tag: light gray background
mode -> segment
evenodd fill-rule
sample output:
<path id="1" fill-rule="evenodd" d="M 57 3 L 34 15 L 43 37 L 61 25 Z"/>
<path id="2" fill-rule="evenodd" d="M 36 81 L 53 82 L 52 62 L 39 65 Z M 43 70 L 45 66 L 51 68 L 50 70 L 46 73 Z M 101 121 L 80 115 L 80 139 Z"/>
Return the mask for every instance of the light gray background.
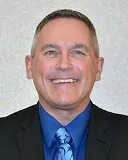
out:
<path id="1" fill-rule="evenodd" d="M 102 80 L 96 84 L 94 90 L 92 94 L 92 98 L 93 102 L 100 106 L 100 107 L 110 111 L 128 115 L 128 101 L 127 103 L 128 95 L 128 0 L 62 0 L 0 0 L 0 116 L 5 116 L 19 110 L 24 108 L 37 102 L 37 96 L 33 84 L 31 80 L 27 80 L 25 72 L 24 59 L 26 54 L 29 54 L 33 35 L 35 30 L 36 26 L 43 17 L 50 12 L 57 9 L 66 8 L 74 9 L 80 11 L 88 16 L 92 21 L 96 27 L 99 41 L 101 55 L 104 56 L 105 60 L 104 71 L 102 76 Z"/>

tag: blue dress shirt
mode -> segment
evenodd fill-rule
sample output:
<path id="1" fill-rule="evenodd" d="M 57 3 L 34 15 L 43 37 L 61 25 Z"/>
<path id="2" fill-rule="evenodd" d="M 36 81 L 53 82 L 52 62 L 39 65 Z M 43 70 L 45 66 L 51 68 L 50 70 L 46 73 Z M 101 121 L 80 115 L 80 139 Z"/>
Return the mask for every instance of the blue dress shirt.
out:
<path id="1" fill-rule="evenodd" d="M 43 141 L 42 143 L 44 150 L 45 160 L 53 160 L 53 158 L 57 148 L 56 145 L 56 141 L 54 137 L 55 134 L 58 129 L 62 127 L 65 127 L 71 136 L 73 140 L 71 146 L 72 144 L 72 148 L 74 156 L 74 160 L 84 160 L 86 148 L 86 142 L 88 131 L 88 126 L 90 115 L 91 106 L 91 102 L 90 101 L 85 111 L 80 114 L 66 126 L 61 125 L 57 120 L 45 111 L 41 105 L 40 103 L 39 106 L 39 113 L 41 126 L 42 132 Z"/>

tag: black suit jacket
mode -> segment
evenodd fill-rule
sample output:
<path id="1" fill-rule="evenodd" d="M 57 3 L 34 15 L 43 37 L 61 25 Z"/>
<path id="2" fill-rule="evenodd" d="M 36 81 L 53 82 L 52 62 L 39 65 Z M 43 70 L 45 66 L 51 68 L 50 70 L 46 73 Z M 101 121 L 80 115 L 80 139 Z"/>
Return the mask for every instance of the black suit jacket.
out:
<path id="1" fill-rule="evenodd" d="M 0 119 L 0 160 L 44 160 L 44 156 L 42 144 L 42 140 L 40 122 L 38 113 L 37 104 L 28 108 L 13 114 L 7 117 Z M 92 104 L 91 116 L 89 126 L 89 130 L 87 142 L 87 149 L 85 155 L 85 160 L 128 160 L 128 120 L 127 116 L 118 115 L 103 110 Z"/>

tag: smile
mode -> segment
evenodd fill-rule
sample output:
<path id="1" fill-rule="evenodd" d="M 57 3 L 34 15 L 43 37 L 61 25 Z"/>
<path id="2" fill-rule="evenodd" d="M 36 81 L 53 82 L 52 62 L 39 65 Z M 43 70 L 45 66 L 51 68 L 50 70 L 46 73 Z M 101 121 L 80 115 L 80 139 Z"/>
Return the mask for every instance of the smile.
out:
<path id="1" fill-rule="evenodd" d="M 70 78 L 71 79 L 56 79 L 52 80 L 54 84 L 55 82 L 55 84 L 62 83 L 73 83 L 77 81 L 78 80 L 74 79 Z"/>

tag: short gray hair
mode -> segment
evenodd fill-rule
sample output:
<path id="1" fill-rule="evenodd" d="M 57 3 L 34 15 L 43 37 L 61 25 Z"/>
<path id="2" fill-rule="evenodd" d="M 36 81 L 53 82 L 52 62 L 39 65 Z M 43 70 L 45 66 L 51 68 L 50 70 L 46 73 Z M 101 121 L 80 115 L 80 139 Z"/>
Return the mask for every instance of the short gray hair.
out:
<path id="1" fill-rule="evenodd" d="M 36 46 L 38 40 L 38 36 L 40 32 L 44 26 L 44 25 L 53 20 L 59 18 L 68 18 L 77 19 L 85 23 L 85 24 L 88 28 L 90 30 L 93 42 L 95 53 L 96 57 L 100 56 L 99 55 L 99 48 L 98 41 L 95 28 L 93 24 L 88 17 L 81 13 L 80 12 L 68 9 L 61 9 L 63 10 L 58 10 L 54 11 L 46 16 L 47 17 L 44 17 L 38 25 L 35 32 L 32 45 L 31 50 L 31 55 L 34 56 L 34 54 Z"/>

